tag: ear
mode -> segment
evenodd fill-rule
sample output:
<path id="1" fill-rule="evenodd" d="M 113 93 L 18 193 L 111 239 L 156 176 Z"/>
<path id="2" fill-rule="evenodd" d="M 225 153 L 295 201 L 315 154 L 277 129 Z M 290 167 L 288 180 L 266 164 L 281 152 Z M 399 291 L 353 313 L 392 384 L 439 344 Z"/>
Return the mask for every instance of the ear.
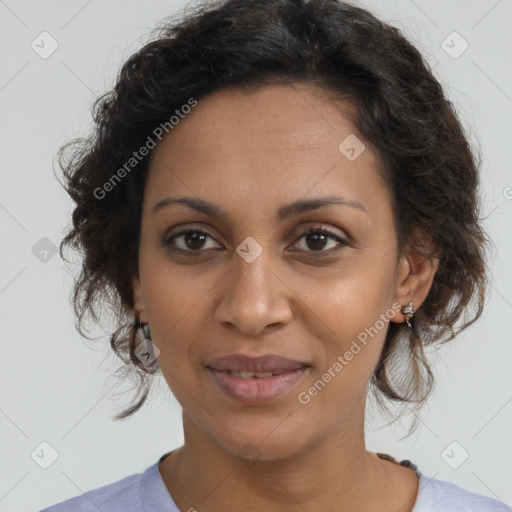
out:
<path id="1" fill-rule="evenodd" d="M 394 300 L 393 304 L 397 302 L 403 306 L 407 306 L 412 301 L 415 311 L 417 311 L 426 298 L 431 288 L 433 280 L 439 264 L 439 258 L 432 256 L 425 256 L 417 252 L 410 251 L 401 256 L 398 264 Z M 400 311 L 390 320 L 399 323 L 403 323 L 406 317 Z"/>
<path id="2" fill-rule="evenodd" d="M 142 323 L 148 323 L 148 319 L 145 312 L 145 308 L 144 303 L 142 297 L 142 292 L 140 280 L 137 276 L 132 279 L 134 309 L 136 317 L 139 318 Z"/>

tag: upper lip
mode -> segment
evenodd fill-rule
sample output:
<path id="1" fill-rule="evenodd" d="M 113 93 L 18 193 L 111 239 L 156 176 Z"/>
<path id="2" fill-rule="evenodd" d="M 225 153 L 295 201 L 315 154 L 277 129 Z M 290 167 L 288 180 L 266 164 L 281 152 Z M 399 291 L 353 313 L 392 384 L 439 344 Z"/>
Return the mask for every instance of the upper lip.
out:
<path id="1" fill-rule="evenodd" d="M 258 357 L 252 357 L 241 354 L 232 354 L 212 359 L 205 365 L 219 371 L 271 372 L 296 370 L 310 365 L 307 363 L 288 359 L 278 355 L 271 354 Z"/>

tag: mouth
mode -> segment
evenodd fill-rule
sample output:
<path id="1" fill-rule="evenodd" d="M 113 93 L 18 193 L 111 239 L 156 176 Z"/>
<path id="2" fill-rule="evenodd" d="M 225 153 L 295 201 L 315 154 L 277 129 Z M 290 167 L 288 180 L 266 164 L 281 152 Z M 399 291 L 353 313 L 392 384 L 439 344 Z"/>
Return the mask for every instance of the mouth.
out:
<path id="1" fill-rule="evenodd" d="M 245 379 L 260 378 L 258 379 L 266 378 L 278 375 L 280 375 L 285 372 L 285 370 L 281 370 L 276 372 L 259 372 L 237 371 L 226 371 L 231 375 L 236 377 L 240 377 Z"/>
<path id="2" fill-rule="evenodd" d="M 231 355 L 222 356 L 211 360 L 206 363 L 206 367 L 221 371 L 244 373 L 265 374 L 269 373 L 276 374 L 282 372 L 295 370 L 311 365 L 307 362 L 289 359 L 279 355 L 271 354 L 257 357 L 253 357 L 242 354 L 229 354 Z M 267 376 L 263 374 L 263 378 Z"/>
<path id="3" fill-rule="evenodd" d="M 243 355 L 234 354 L 213 360 L 205 366 L 214 382 L 223 393 L 238 402 L 254 405 L 276 399 L 284 395 L 299 384 L 311 370 L 311 365 L 307 363 L 288 359 L 278 355 L 270 355 L 254 358 Z"/>

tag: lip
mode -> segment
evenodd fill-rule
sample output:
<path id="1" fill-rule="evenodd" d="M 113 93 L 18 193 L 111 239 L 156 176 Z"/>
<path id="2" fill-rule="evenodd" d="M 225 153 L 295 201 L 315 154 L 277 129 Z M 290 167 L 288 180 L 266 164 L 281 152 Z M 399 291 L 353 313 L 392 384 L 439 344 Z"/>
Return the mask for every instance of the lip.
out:
<path id="1" fill-rule="evenodd" d="M 311 365 L 305 362 L 290 359 L 274 354 L 270 354 L 257 357 L 252 357 L 242 354 L 231 354 L 213 359 L 206 364 L 206 368 L 212 377 L 215 383 L 225 394 L 239 402 L 247 404 L 258 404 L 275 399 L 285 394 L 298 385 L 311 370 Z M 231 375 L 229 371 L 242 372 L 283 372 L 278 375 L 260 378 L 259 377 L 247 378 Z"/>
<path id="2" fill-rule="evenodd" d="M 228 371 L 265 372 L 293 371 L 310 365 L 306 362 L 291 360 L 275 354 L 269 354 L 257 357 L 252 357 L 242 354 L 231 354 L 219 357 L 211 360 L 206 363 L 207 368 L 211 368 L 220 371 Z"/>
<path id="3" fill-rule="evenodd" d="M 213 380 L 222 391 L 230 397 L 241 403 L 255 405 L 275 399 L 285 394 L 298 385 L 310 371 L 311 367 L 306 366 L 293 370 L 288 370 L 278 375 L 261 378 L 256 377 L 250 378 L 245 378 L 231 375 L 228 371 L 221 371 L 207 366 L 208 372 L 212 375 Z"/>

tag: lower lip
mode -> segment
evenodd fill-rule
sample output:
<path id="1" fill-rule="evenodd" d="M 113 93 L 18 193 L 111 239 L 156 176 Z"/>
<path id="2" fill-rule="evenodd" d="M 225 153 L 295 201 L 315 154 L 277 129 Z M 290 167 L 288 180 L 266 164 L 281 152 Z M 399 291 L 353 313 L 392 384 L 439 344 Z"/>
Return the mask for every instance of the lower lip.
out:
<path id="1" fill-rule="evenodd" d="M 255 377 L 248 379 L 231 375 L 229 372 L 216 370 L 212 368 L 206 368 L 212 376 L 214 381 L 222 391 L 235 400 L 248 404 L 258 404 L 275 399 L 283 395 L 299 384 L 310 370 L 310 366 L 291 371 L 286 371 L 278 375 L 262 378 Z"/>

